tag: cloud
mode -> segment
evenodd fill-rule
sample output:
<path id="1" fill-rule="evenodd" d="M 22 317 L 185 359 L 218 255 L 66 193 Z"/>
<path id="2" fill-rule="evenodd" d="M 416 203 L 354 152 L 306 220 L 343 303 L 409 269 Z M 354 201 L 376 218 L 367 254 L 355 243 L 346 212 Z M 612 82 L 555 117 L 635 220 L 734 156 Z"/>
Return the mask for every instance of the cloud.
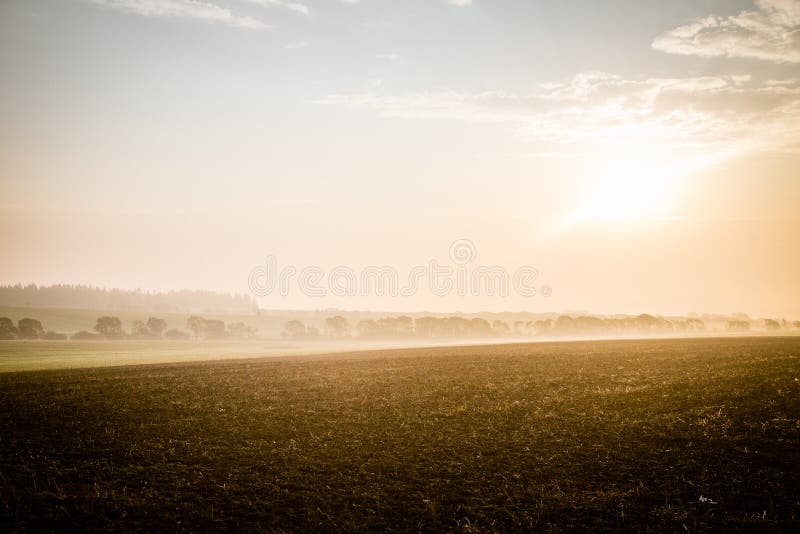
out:
<path id="1" fill-rule="evenodd" d="M 380 53 L 375 55 L 376 58 L 390 63 L 396 63 L 401 62 L 402 58 L 399 54 L 395 53 Z"/>
<path id="2" fill-rule="evenodd" d="M 447 3 L 453 5 L 461 7 L 466 6 L 468 6 L 472 4 L 472 0 L 447 0 Z"/>
<path id="3" fill-rule="evenodd" d="M 289 50 L 299 50 L 308 47 L 309 45 L 308 41 L 293 41 L 283 45 L 283 48 Z"/>
<path id="4" fill-rule="evenodd" d="M 728 17 L 708 16 L 664 33 L 657 37 L 652 44 L 654 48 L 668 53 L 706 57 L 730 57 L 751 58 L 781 63 L 800 63 L 800 0 L 757 0 L 756 5 L 758 9 L 754 11 L 743 11 L 737 15 Z"/>
<path id="5" fill-rule="evenodd" d="M 225 24 L 230 26 L 258 30 L 269 28 L 268 24 L 248 16 L 236 15 L 228 9 L 209 2 L 197 0 L 91 0 L 93 3 L 143 16 L 154 17 L 174 17 L 195 19 Z"/>
<path id="6" fill-rule="evenodd" d="M 565 82 L 541 84 L 529 92 L 516 94 L 499 91 L 472 93 L 442 90 L 393 95 L 371 92 L 347 95 L 331 95 L 317 102 L 321 104 L 373 110 L 383 117 L 460 120 L 475 122 L 508 123 L 525 137 L 537 142 L 544 152 L 576 152 L 613 145 L 620 147 L 642 143 L 692 151 L 717 150 L 797 150 L 800 146 L 800 82 L 790 80 L 761 84 L 754 83 L 749 76 L 717 76 L 686 78 L 655 78 L 633 80 L 602 72 L 585 72 Z"/>
<path id="7" fill-rule="evenodd" d="M 275 6 L 280 7 L 306 15 L 310 15 L 310 8 L 304 4 L 297 2 L 282 0 L 248 0 L 249 2 L 263 6 Z"/>

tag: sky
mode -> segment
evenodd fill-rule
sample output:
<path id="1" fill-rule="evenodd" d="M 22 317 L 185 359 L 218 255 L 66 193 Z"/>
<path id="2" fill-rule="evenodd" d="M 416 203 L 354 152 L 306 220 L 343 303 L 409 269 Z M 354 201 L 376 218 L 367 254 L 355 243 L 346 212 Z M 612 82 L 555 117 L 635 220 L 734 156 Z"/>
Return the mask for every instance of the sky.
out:
<path id="1" fill-rule="evenodd" d="M 800 0 L 738 1 L 564 0 L 1 0 L 0 21 L 0 283 L 75 283 L 150 290 L 197 288 L 256 294 L 262 307 L 456 311 L 508 310 L 678 314 L 712 312 L 800 318 Z M 454 290 L 432 289 L 428 270 L 416 290 L 365 290 L 364 273 L 390 267 L 401 282 L 432 262 L 452 270 Z M 468 279 L 500 269 L 513 285 L 515 273 L 527 273 L 532 291 L 458 288 L 459 271 Z M 265 281 L 272 263 L 287 276 L 285 291 Z"/>

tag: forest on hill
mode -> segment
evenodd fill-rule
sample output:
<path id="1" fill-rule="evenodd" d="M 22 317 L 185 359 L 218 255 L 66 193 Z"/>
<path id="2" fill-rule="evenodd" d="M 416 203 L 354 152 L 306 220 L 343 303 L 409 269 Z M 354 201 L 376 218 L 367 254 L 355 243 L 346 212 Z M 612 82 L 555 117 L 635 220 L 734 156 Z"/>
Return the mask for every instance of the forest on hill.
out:
<path id="1" fill-rule="evenodd" d="M 257 304 L 250 295 L 232 294 L 201 290 L 183 290 L 163 292 L 150 292 L 139 290 L 109 289 L 85 285 L 75 285 L 61 284 L 45 286 L 16 284 L 0 286 L 0 305 L 12 307 L 41 308 L 62 308 L 104 310 L 135 310 L 156 312 L 234 314 L 249 314 L 257 311 Z"/>

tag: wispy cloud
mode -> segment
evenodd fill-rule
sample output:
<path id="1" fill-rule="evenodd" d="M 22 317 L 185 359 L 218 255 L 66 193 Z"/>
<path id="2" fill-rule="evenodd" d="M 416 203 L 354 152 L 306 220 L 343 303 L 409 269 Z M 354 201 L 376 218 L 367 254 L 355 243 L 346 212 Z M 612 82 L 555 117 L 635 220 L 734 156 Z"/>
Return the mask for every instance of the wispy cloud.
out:
<path id="1" fill-rule="evenodd" d="M 733 57 L 752 58 L 781 63 L 800 63 L 800 0 L 756 0 L 757 11 L 743 11 L 737 15 L 728 17 L 710 16 L 666 32 L 656 38 L 652 45 L 656 49 L 673 54 L 694 55 L 705 57 Z"/>
<path id="2" fill-rule="evenodd" d="M 293 41 L 283 45 L 283 48 L 287 50 L 299 50 L 308 47 L 309 43 L 306 41 Z"/>
<path id="3" fill-rule="evenodd" d="M 154 17 L 168 17 L 189 18 L 224 24 L 235 27 L 259 30 L 269 28 L 268 24 L 252 17 L 234 14 L 227 8 L 208 2 L 197 0 L 91 0 L 93 3 L 143 16 Z"/>
<path id="4" fill-rule="evenodd" d="M 374 57 L 381 60 L 392 63 L 396 63 L 400 62 L 402 58 L 399 54 L 395 53 L 379 53 Z"/>
<path id="5" fill-rule="evenodd" d="M 542 84 L 524 94 L 501 92 L 468 93 L 444 90 L 395 95 L 380 94 L 372 92 L 347 95 L 331 95 L 318 102 L 324 104 L 370 109 L 385 117 L 456 120 L 510 123 L 521 134 L 533 140 L 542 141 L 547 150 L 573 151 L 579 146 L 625 145 L 645 142 L 690 150 L 729 149 L 742 150 L 800 150 L 800 82 L 790 81 L 768 84 L 756 84 L 747 76 L 721 76 L 686 78 L 656 78 L 632 80 L 602 72 L 586 72 L 565 82 Z"/>
<path id="6" fill-rule="evenodd" d="M 284 8 L 305 15 L 310 14 L 310 9 L 307 5 L 297 2 L 282 0 L 248 0 L 249 2 L 264 6 L 274 6 Z"/>

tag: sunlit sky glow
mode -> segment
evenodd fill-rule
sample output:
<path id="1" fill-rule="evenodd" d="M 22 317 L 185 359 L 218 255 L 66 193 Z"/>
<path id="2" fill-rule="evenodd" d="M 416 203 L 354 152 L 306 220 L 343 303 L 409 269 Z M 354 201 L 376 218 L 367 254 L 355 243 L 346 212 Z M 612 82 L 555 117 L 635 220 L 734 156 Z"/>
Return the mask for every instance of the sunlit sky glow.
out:
<path id="1" fill-rule="evenodd" d="M 433 258 L 445 261 L 451 241 L 465 237 L 477 244 L 479 263 L 509 267 L 534 265 L 554 291 L 551 298 L 437 297 L 425 292 L 402 298 L 368 296 L 316 299 L 296 293 L 260 299 L 263 307 L 407 310 L 588 310 L 600 313 L 748 312 L 757 315 L 800 317 L 800 0 L 611 1 L 509 0 L 5 0 L 0 3 L 0 250 L 0 283 L 87 283 L 110 287 L 160 289 L 199 288 L 245 292 L 248 272 L 272 253 L 282 264 L 332 266 L 394 265 L 400 272 Z"/>

